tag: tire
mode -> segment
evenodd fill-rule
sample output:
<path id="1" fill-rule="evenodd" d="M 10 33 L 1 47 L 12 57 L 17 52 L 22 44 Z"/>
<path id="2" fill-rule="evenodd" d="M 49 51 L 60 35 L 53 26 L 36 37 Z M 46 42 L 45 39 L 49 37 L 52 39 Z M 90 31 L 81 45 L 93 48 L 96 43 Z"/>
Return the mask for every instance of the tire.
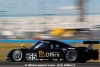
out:
<path id="1" fill-rule="evenodd" d="M 20 50 L 15 50 L 12 54 L 12 60 L 16 62 L 20 62 L 23 61 L 23 52 Z"/>
<path id="2" fill-rule="evenodd" d="M 68 62 L 75 62 L 73 63 L 77 62 L 77 60 L 78 54 L 76 50 L 71 50 L 73 49 L 69 50 L 65 53 L 65 60 Z"/>

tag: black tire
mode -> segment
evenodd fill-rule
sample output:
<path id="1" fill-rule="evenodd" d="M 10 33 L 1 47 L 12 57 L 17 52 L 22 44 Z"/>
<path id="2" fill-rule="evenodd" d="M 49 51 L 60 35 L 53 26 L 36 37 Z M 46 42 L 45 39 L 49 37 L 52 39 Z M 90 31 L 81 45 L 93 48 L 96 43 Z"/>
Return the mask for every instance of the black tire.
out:
<path id="1" fill-rule="evenodd" d="M 67 62 L 72 62 L 73 63 L 77 62 L 77 60 L 78 54 L 76 50 L 71 49 L 66 52 L 64 57 Z"/>
<path id="2" fill-rule="evenodd" d="M 23 61 L 23 56 L 24 56 L 22 51 L 20 50 L 15 50 L 12 54 L 12 61 L 19 62 Z"/>

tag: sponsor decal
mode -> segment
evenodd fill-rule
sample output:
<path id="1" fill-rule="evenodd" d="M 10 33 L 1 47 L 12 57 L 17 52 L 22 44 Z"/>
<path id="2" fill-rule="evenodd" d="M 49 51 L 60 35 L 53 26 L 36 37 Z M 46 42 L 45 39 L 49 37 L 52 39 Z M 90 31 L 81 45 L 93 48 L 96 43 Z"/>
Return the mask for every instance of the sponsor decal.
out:
<path id="1" fill-rule="evenodd" d="M 40 59 L 40 61 L 43 61 L 45 59 Z"/>
<path id="2" fill-rule="evenodd" d="M 39 61 L 41 59 L 36 59 L 36 61 Z"/>
<path id="3" fill-rule="evenodd" d="M 57 43 L 56 48 L 59 48 L 59 45 Z"/>
<path id="4" fill-rule="evenodd" d="M 63 61 L 65 59 L 61 59 L 60 57 L 60 61 Z"/>
<path id="5" fill-rule="evenodd" d="M 50 60 L 48 59 L 42 59 L 45 61 Z"/>
<path id="6" fill-rule="evenodd" d="M 37 53 L 39 54 L 39 58 L 48 57 L 60 57 L 60 52 L 44 52 L 41 50 Z"/>
<path id="7" fill-rule="evenodd" d="M 53 61 L 58 61 L 58 59 L 56 59 L 52 58 Z"/>
<path id="8" fill-rule="evenodd" d="M 67 48 L 70 49 L 76 49 L 74 48 Z"/>
<path id="9" fill-rule="evenodd" d="M 39 54 L 39 58 L 45 57 L 45 53 L 41 50 L 37 53 Z"/>

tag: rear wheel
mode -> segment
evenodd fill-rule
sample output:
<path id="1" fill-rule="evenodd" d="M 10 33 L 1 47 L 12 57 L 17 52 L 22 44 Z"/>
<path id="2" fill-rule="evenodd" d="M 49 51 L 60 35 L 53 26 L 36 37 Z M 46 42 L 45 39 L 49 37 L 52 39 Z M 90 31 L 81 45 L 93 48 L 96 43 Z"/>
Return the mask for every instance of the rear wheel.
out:
<path id="1" fill-rule="evenodd" d="M 68 50 L 65 55 L 65 60 L 69 62 L 77 62 L 77 60 L 78 54 L 76 50 Z"/>
<path id="2" fill-rule="evenodd" d="M 23 59 L 23 52 L 20 50 L 15 50 L 12 54 L 12 60 L 16 62 L 21 62 Z"/>

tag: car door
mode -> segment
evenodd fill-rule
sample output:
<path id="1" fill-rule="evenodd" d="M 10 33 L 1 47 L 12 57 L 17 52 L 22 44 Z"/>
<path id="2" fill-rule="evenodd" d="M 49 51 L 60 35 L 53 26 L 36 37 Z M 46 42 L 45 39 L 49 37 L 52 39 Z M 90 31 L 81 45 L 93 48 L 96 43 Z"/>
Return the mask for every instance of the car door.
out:
<path id="1" fill-rule="evenodd" d="M 57 55 L 53 58 L 61 58 L 62 54 L 62 49 L 60 48 L 61 46 L 58 42 L 54 42 L 56 43 L 53 43 L 53 50 L 56 54 L 54 55 Z"/>
<path id="2" fill-rule="evenodd" d="M 55 52 L 55 56 L 54 57 L 55 59 L 58 58 L 62 59 L 64 54 L 67 47 L 66 44 L 64 44 L 60 42 L 52 42 L 50 47 L 51 51 L 51 52 Z"/>
<path id="3" fill-rule="evenodd" d="M 44 45 L 46 44 L 42 41 L 39 41 L 39 42 L 30 48 L 26 51 L 26 57 L 25 55 L 26 60 L 33 61 L 39 60 L 40 58 L 40 54 L 42 51 L 41 57 L 43 57 L 43 55 L 42 55 L 44 51 L 47 51 L 48 49 L 48 45 Z"/>
<path id="4" fill-rule="evenodd" d="M 37 52 L 39 60 L 40 59 L 45 59 L 43 60 L 48 59 L 49 59 L 49 55 L 50 49 L 49 51 L 50 42 L 48 41 L 42 41 L 42 45 L 37 48 L 39 49 L 35 49 Z"/>
<path id="5" fill-rule="evenodd" d="M 45 45 L 41 47 L 38 49 L 39 54 L 38 52 L 38 55 L 40 59 L 42 58 L 43 59 L 47 59 L 51 60 L 54 59 L 58 59 L 60 56 L 60 49 L 59 48 L 60 48 L 58 44 L 55 46 L 56 43 L 48 41 L 45 41 L 43 44 Z M 56 47 L 58 47 L 58 48 L 57 50 Z"/>

